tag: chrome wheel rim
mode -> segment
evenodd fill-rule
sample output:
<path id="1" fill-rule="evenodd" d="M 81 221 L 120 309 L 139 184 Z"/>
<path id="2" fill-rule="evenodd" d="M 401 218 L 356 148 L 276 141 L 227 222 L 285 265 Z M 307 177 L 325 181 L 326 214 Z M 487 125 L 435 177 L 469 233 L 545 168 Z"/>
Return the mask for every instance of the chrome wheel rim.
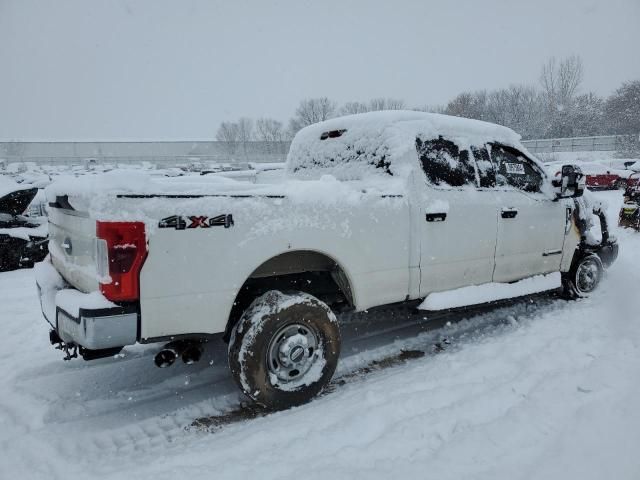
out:
<path id="1" fill-rule="evenodd" d="M 598 266 L 595 260 L 588 260 L 579 265 L 576 274 L 576 286 L 580 293 L 588 293 L 594 290 L 598 284 L 600 271 Z"/>
<path id="2" fill-rule="evenodd" d="M 297 324 L 291 324 L 283 327 L 272 337 L 267 352 L 267 360 L 269 372 L 276 376 L 279 382 L 285 383 L 301 379 L 312 367 L 318 357 L 318 338 L 316 332 L 307 325 Z"/>

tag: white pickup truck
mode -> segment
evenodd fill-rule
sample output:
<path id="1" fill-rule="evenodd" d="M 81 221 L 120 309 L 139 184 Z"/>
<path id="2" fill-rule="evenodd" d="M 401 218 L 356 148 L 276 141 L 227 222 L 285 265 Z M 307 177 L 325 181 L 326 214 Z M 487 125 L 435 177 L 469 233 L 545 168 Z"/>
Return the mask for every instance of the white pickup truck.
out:
<path id="1" fill-rule="evenodd" d="M 50 210 L 50 257 L 38 267 L 37 278 L 44 315 L 51 326 L 51 342 L 73 357 L 78 350 L 85 360 L 112 355 L 128 344 L 169 341 L 156 357 L 157 366 L 168 366 L 180 357 L 187 363 L 198 360 L 202 343 L 218 337 L 229 342 L 229 362 L 234 379 L 247 396 L 270 408 L 281 408 L 308 401 L 326 385 L 335 370 L 340 350 L 339 326 L 332 310 L 349 308 L 360 311 L 384 304 L 422 299 L 431 293 L 490 282 L 508 282 L 560 271 L 567 294 L 584 296 L 596 287 L 603 269 L 617 257 L 617 245 L 604 228 L 601 242 L 587 241 L 587 215 L 579 209 L 584 183 L 579 172 L 569 165 L 553 183 L 539 162 L 526 152 L 514 131 L 497 125 L 434 114 L 401 111 L 371 113 L 333 119 L 302 129 L 292 142 L 282 183 L 254 184 L 212 176 L 160 179 L 132 173 L 114 173 L 54 183 L 47 191 Z"/>

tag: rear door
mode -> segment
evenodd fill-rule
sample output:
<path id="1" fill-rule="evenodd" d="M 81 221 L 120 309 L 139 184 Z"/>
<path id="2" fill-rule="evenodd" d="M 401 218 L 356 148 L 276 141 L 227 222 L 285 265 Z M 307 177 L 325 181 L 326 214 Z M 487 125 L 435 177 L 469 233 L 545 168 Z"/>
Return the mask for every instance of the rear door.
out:
<path id="1" fill-rule="evenodd" d="M 495 182 L 494 186 L 498 227 L 493 280 L 497 282 L 508 282 L 534 275 L 554 272 L 560 269 L 567 217 L 565 202 L 554 201 L 541 191 L 545 176 L 536 164 L 516 149 L 499 145 L 489 146 L 491 165 L 495 174 Z"/>
<path id="2" fill-rule="evenodd" d="M 473 159 L 468 150 L 459 148 L 455 143 L 441 137 L 437 139 L 417 139 L 416 146 L 424 175 L 418 175 L 417 196 L 420 203 L 418 217 L 420 240 L 420 296 L 425 296 L 432 292 L 453 289 L 459 287 L 490 282 L 493 274 L 497 223 L 495 208 L 494 191 L 477 189 L 477 176 Z"/>

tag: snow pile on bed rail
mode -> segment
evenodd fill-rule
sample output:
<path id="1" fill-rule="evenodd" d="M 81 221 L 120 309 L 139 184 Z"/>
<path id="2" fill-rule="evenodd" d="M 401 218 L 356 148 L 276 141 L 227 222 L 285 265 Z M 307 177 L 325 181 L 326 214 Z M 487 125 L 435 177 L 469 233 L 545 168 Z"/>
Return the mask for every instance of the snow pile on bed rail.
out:
<path id="1" fill-rule="evenodd" d="M 78 177 L 71 175 L 62 175 L 45 189 L 48 201 L 53 202 L 56 196 L 71 195 L 92 197 L 97 194 L 106 192 L 120 194 L 150 194 L 171 193 L 178 194 L 187 193 L 200 194 L 216 192 L 233 192 L 251 185 L 220 176 L 215 175 L 174 177 L 158 177 L 146 172 L 121 169 L 94 175 Z"/>
<path id="2" fill-rule="evenodd" d="M 406 175 L 417 160 L 415 144 L 417 136 L 435 138 L 441 136 L 456 143 L 461 148 L 467 148 L 471 145 L 481 145 L 489 141 L 524 149 L 520 143 L 520 136 L 508 128 L 485 122 L 444 115 L 411 111 L 381 111 L 340 117 L 309 126 L 301 130 L 293 140 L 287 160 L 287 173 L 294 176 L 310 178 L 329 173 L 341 179 L 363 178 L 368 175 Z"/>
<path id="3" fill-rule="evenodd" d="M 122 218 L 125 213 L 144 219 L 147 213 L 146 209 L 153 209 L 154 201 L 136 203 L 138 210 L 122 212 L 122 205 L 113 203 L 118 195 L 138 195 L 147 197 L 176 195 L 183 198 L 178 203 L 186 208 L 195 208 L 194 203 L 209 203 L 208 197 L 236 197 L 252 204 L 251 208 L 255 208 L 256 200 L 270 196 L 276 202 L 285 197 L 293 204 L 308 204 L 352 205 L 357 204 L 367 197 L 399 196 L 405 193 L 406 184 L 403 179 L 386 175 L 353 181 L 341 181 L 330 175 L 323 175 L 318 178 L 306 180 L 292 178 L 284 182 L 259 184 L 235 180 L 214 175 L 174 177 L 156 177 L 143 172 L 113 171 L 107 173 L 83 177 L 64 177 L 52 183 L 46 190 L 47 202 L 55 202 L 58 196 L 66 196 L 72 207 L 79 211 L 89 212 L 95 219 L 109 219 L 111 214 Z M 224 202 L 224 198 L 219 198 L 218 202 Z"/>

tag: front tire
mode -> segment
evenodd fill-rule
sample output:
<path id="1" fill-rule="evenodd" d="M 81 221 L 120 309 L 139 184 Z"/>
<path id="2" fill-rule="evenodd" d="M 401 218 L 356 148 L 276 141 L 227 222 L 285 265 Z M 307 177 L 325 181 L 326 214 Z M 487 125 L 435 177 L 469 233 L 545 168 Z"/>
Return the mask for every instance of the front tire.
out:
<path id="1" fill-rule="evenodd" d="M 324 388 L 335 372 L 340 352 L 340 335 L 336 317 L 327 305 L 309 294 L 298 292 L 287 294 L 274 290 L 266 293 L 256 299 L 244 313 L 232 331 L 228 354 L 230 368 L 234 379 L 242 391 L 257 403 L 271 409 L 283 409 L 308 402 Z"/>
<path id="2" fill-rule="evenodd" d="M 588 297 L 598 286 L 602 277 L 604 269 L 600 258 L 595 254 L 587 254 L 579 257 L 573 264 L 569 272 L 563 274 L 562 282 L 563 284 L 563 293 L 565 298 L 572 299 Z"/>

